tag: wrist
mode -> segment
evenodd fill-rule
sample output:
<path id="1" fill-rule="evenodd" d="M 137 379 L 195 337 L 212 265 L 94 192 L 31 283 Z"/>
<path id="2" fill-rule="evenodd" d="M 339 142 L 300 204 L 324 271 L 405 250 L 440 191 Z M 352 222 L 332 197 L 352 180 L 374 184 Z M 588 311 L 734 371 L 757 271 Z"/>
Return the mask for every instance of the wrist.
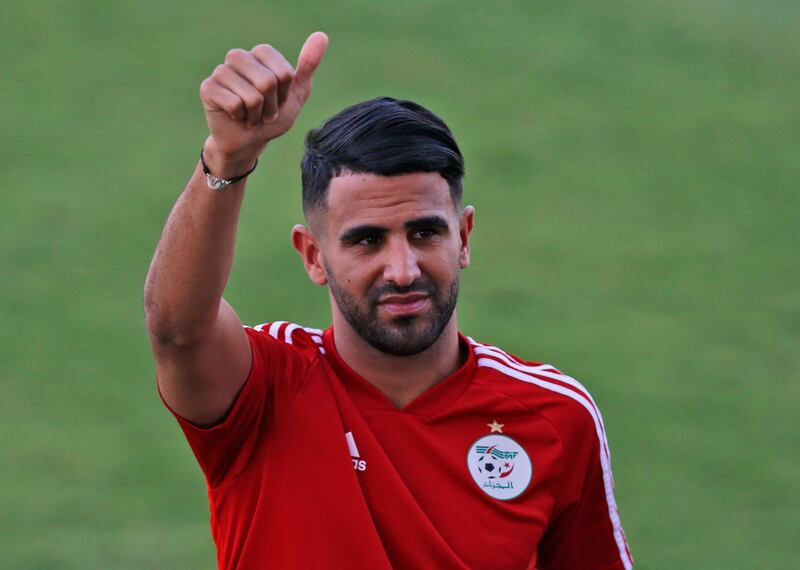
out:
<path id="1" fill-rule="evenodd" d="M 206 140 L 202 153 L 204 161 L 210 171 L 214 176 L 225 179 L 230 179 L 240 175 L 252 169 L 255 163 L 263 150 L 263 146 L 257 149 L 245 149 L 232 153 L 227 152 L 220 148 L 210 135 Z"/>

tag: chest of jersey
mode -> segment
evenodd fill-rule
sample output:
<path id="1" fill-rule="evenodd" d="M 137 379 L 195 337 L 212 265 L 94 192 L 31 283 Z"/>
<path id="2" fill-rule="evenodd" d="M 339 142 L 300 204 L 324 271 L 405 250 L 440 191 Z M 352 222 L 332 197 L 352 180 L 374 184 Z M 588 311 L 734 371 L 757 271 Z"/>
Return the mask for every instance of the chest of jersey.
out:
<path id="1" fill-rule="evenodd" d="M 328 333 L 286 324 L 247 330 L 254 347 L 252 372 L 224 422 L 204 430 L 177 416 L 208 481 L 212 525 L 220 569 L 339 568 L 374 570 L 433 568 L 440 570 L 566 568 L 631 569 L 631 559 L 617 513 L 604 428 L 594 402 L 581 385 L 547 365 L 527 364 L 494 348 L 473 343 L 463 366 L 400 410 L 338 358 Z"/>
<path id="2" fill-rule="evenodd" d="M 379 527 L 382 537 L 395 536 L 397 542 L 418 540 L 423 528 L 451 551 L 454 558 L 469 568 L 528 568 L 535 559 L 537 546 L 549 522 L 555 499 L 561 450 L 557 434 L 547 421 L 512 398 L 485 386 L 479 377 L 471 379 L 464 391 L 455 396 L 442 389 L 442 401 L 410 410 L 390 409 L 354 398 L 339 378 L 331 377 L 331 383 L 341 415 L 348 456 L 360 489 L 373 512 L 385 511 L 385 526 Z"/>

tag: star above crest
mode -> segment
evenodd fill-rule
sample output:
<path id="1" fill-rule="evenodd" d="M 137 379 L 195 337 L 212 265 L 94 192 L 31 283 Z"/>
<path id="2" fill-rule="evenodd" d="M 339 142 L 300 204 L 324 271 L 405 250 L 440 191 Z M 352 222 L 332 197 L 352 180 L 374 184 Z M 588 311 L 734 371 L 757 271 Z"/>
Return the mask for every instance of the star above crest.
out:
<path id="1" fill-rule="evenodd" d="M 490 433 L 503 433 L 503 429 L 502 428 L 506 425 L 504 424 L 498 423 L 496 419 L 491 423 L 487 424 L 486 425 L 491 429 Z"/>

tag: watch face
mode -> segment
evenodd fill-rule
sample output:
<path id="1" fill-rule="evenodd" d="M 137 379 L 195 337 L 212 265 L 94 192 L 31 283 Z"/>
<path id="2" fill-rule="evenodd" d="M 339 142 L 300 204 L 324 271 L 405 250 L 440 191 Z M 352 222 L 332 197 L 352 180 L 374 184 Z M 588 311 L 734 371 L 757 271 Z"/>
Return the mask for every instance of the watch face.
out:
<path id="1" fill-rule="evenodd" d="M 207 183 L 210 189 L 217 190 L 221 190 L 227 187 L 230 183 L 229 181 L 219 178 L 209 173 L 206 173 Z"/>

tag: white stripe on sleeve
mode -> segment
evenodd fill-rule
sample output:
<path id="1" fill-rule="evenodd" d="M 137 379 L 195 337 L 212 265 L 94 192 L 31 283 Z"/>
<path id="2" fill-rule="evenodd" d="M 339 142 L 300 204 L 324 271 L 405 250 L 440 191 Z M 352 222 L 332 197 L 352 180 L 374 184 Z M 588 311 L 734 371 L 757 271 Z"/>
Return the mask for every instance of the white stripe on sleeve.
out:
<path id="1" fill-rule="evenodd" d="M 612 524 L 614 538 L 625 570 L 632 570 L 632 562 L 628 554 L 627 543 L 623 532 L 613 491 L 613 480 L 610 464 L 610 457 L 605 439 L 605 432 L 602 420 L 593 401 L 584 390 L 576 390 L 537 377 L 530 373 L 519 370 L 524 365 L 509 366 L 497 359 L 485 357 L 478 358 L 478 366 L 489 367 L 511 377 L 527 383 L 533 384 L 568 397 L 580 404 L 591 416 L 600 445 L 600 461 L 609 516 Z M 550 374 L 544 374 L 536 367 L 527 367 L 536 370 L 536 374 L 550 376 Z M 498 354 L 488 351 L 493 357 L 501 358 Z M 482 347 L 476 346 L 476 353 Z M 488 352 L 482 352 L 485 356 Z M 561 377 L 557 379 L 564 381 Z"/>

